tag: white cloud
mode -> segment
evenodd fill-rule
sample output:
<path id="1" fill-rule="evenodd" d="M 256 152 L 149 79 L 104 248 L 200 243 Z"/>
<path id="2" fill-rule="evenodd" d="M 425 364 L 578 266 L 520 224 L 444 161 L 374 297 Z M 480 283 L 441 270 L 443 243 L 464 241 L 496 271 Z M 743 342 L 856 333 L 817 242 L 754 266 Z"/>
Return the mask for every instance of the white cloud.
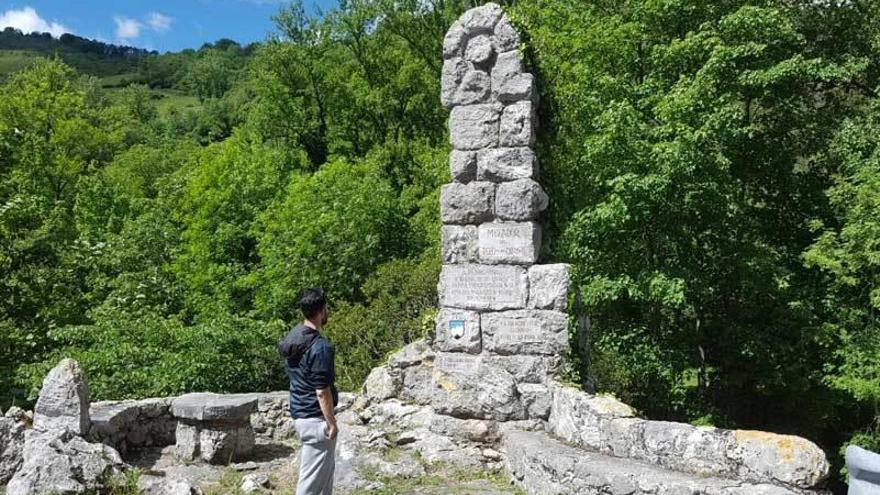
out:
<path id="1" fill-rule="evenodd" d="M 73 31 L 55 21 L 49 22 L 39 16 L 35 9 L 31 7 L 25 7 L 19 10 L 11 9 L 0 14 L 0 29 L 8 27 L 16 28 L 20 30 L 24 33 L 39 32 L 49 32 L 53 37 L 58 37 L 62 34 L 71 32 Z"/>
<path id="2" fill-rule="evenodd" d="M 116 25 L 115 35 L 121 40 L 125 41 L 139 37 L 142 24 L 137 20 L 121 16 L 117 16 L 114 18 Z"/>
<path id="3" fill-rule="evenodd" d="M 148 15 L 147 22 L 154 31 L 161 33 L 165 32 L 169 30 L 173 21 L 172 17 L 157 12 L 153 12 Z"/>

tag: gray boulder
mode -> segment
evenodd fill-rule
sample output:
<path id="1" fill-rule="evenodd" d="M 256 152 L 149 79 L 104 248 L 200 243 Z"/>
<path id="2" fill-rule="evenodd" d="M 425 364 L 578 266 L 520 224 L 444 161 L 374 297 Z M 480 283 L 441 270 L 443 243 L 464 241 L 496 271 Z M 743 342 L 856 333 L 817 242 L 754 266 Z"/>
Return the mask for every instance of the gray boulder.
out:
<path id="1" fill-rule="evenodd" d="M 0 417 L 0 485 L 6 484 L 12 477 L 21 465 L 24 445 L 25 429 L 25 425 L 21 422 L 11 417 Z"/>
<path id="2" fill-rule="evenodd" d="M 109 478 L 121 472 L 125 466 L 120 456 L 116 450 L 106 445 L 88 442 L 66 429 L 57 429 L 49 431 L 31 430 L 27 432 L 23 454 L 23 464 L 7 486 L 7 495 L 28 495 L 50 493 L 60 495 L 84 493 L 90 491 L 97 491 L 103 487 Z"/>
<path id="3" fill-rule="evenodd" d="M 89 392 L 85 374 L 77 362 L 71 359 L 64 359 L 48 373 L 44 380 L 34 412 L 34 430 L 45 431 L 60 429 L 66 429 L 77 435 L 84 436 L 88 434 L 90 429 L 89 408 Z"/>

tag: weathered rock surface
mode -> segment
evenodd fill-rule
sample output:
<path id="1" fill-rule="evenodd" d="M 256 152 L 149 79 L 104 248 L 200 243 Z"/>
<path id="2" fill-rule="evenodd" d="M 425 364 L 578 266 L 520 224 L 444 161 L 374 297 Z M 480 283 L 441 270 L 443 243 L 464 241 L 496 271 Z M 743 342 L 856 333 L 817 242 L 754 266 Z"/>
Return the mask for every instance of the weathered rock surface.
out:
<path id="1" fill-rule="evenodd" d="M 536 219 L 548 207 L 549 199 L 541 186 L 532 179 L 521 179 L 510 182 L 503 182 L 498 185 L 495 196 L 495 212 L 497 217 L 502 220 L 523 221 Z"/>
<path id="2" fill-rule="evenodd" d="M 823 452 L 814 444 L 802 438 L 763 432 L 735 431 L 696 427 L 686 424 L 644 420 L 636 417 L 629 407 L 609 397 L 596 397 L 568 387 L 553 385 L 553 404 L 548 427 L 551 432 L 569 443 L 605 454 L 645 461 L 670 469 L 702 476 L 730 477 L 755 483 L 776 483 L 804 489 L 817 487 L 828 477 L 829 467 Z"/>
<path id="3" fill-rule="evenodd" d="M 449 157 L 450 171 L 453 181 L 457 182 L 466 183 L 476 178 L 476 153 L 471 151 L 452 150 Z"/>
<path id="4" fill-rule="evenodd" d="M 171 412 L 175 417 L 200 421 L 231 420 L 247 418 L 256 410 L 257 400 L 252 394 L 223 395 L 208 393 L 192 393 L 175 398 L 171 405 Z"/>
<path id="5" fill-rule="evenodd" d="M 22 465 L 7 487 L 7 495 L 27 495 L 53 493 L 58 495 L 80 493 L 101 488 L 110 477 L 120 473 L 124 466 L 120 455 L 113 449 L 106 445 L 88 442 L 67 429 L 55 429 L 48 431 L 27 431 Z"/>
<path id="6" fill-rule="evenodd" d="M 513 147 L 530 146 L 535 143 L 534 104 L 530 101 L 523 101 L 507 105 L 503 110 L 500 122 L 500 146 Z"/>
<path id="7" fill-rule="evenodd" d="M 558 311 L 535 310 L 514 310 L 501 312 L 492 312 L 482 315 L 481 326 L 483 337 L 484 348 L 491 353 L 502 355 L 561 355 L 568 347 L 567 315 Z"/>
<path id="8" fill-rule="evenodd" d="M 42 431 L 61 429 L 66 429 L 78 435 L 87 435 L 90 429 L 89 408 L 89 392 L 85 374 L 77 362 L 71 359 L 64 359 L 50 371 L 44 379 L 40 394 L 34 410 L 34 429 Z"/>
<path id="9" fill-rule="evenodd" d="M 6 484 L 12 477 L 21 465 L 25 438 L 25 424 L 13 417 L 0 417 L 0 486 Z"/>
<path id="10" fill-rule="evenodd" d="M 531 266 L 528 273 L 529 281 L 529 295 L 528 308 L 543 309 L 565 311 L 567 307 L 567 300 L 570 283 L 570 265 L 564 264 L 546 264 Z"/>
<path id="11" fill-rule="evenodd" d="M 478 261 L 478 233 L 477 226 L 473 225 L 443 225 L 441 235 L 441 252 L 444 263 L 468 263 Z"/>
<path id="12" fill-rule="evenodd" d="M 496 146 L 499 138 L 499 123 L 501 111 L 501 107 L 493 104 L 479 104 L 477 105 L 457 106 L 453 108 L 449 119 L 450 139 L 454 148 L 460 150 L 475 150 L 483 148 Z"/>
<path id="13" fill-rule="evenodd" d="M 482 150 L 477 153 L 477 179 L 483 181 L 489 181 L 502 182 L 536 177 L 538 169 L 535 154 L 530 148 L 523 146 L 518 147 L 495 148 Z"/>
<path id="14" fill-rule="evenodd" d="M 795 495 L 805 493 L 799 490 L 766 483 L 751 483 L 740 480 L 692 475 L 665 469 L 645 463 L 589 452 L 565 445 L 542 433 L 513 431 L 505 434 L 502 444 L 508 470 L 515 482 L 529 494 L 540 495 L 701 495 Z"/>
<path id="15" fill-rule="evenodd" d="M 154 445 L 164 446 L 174 443 L 174 435 L 177 421 L 171 414 L 169 409 L 174 397 L 137 400 L 95 402 L 90 406 L 91 428 L 89 436 L 91 440 L 101 442 L 111 446 L 124 455 L 130 451 Z"/>
<path id="16" fill-rule="evenodd" d="M 493 216 L 495 193 L 495 184 L 488 182 L 472 182 L 465 184 L 453 182 L 442 187 L 440 196 L 441 206 L 441 216 L 444 223 L 451 224 L 473 224 L 491 220 Z"/>

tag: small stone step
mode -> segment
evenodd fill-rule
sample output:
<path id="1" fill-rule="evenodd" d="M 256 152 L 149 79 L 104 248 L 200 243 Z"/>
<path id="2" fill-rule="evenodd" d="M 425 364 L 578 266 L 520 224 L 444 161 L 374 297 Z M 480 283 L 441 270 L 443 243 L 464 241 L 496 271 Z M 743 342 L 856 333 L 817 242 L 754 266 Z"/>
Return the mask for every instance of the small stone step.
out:
<path id="1" fill-rule="evenodd" d="M 545 433 L 510 431 L 504 435 L 502 444 L 506 457 L 507 468 L 514 481 L 529 494 L 540 495 L 786 495 L 819 494 L 814 491 L 807 491 L 769 484 L 755 484 L 732 479 L 701 477 L 669 470 L 642 462 L 599 454 L 566 445 Z"/>

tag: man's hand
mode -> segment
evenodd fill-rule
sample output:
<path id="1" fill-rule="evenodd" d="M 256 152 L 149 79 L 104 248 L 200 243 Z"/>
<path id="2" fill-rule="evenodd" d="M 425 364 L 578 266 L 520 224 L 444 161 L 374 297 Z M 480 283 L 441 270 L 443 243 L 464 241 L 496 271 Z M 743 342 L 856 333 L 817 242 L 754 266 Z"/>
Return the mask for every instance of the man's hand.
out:
<path id="1" fill-rule="evenodd" d="M 333 439 L 337 436 L 339 431 L 336 423 L 327 423 L 327 434 L 328 438 L 332 440 Z"/>
<path id="2" fill-rule="evenodd" d="M 324 417 L 327 427 L 327 435 L 330 440 L 334 439 L 338 433 L 338 427 L 335 416 L 334 411 L 332 392 L 331 387 L 316 390 L 318 401 Z"/>

